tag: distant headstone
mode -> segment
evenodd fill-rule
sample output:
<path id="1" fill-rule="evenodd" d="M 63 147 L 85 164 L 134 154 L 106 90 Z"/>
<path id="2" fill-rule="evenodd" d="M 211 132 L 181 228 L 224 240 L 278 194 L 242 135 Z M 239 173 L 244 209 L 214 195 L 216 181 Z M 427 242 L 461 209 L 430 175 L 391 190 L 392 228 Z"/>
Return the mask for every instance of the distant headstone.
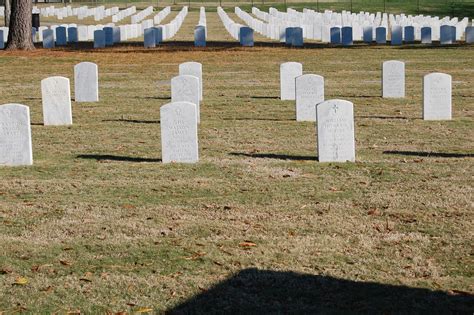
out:
<path id="1" fill-rule="evenodd" d="M 120 27 L 118 27 L 114 26 L 113 29 L 113 41 L 114 45 L 116 43 L 120 43 L 121 39 L 121 32 Z"/>
<path id="2" fill-rule="evenodd" d="M 171 98 L 172 102 L 188 102 L 192 103 L 196 105 L 197 114 L 197 118 L 198 124 L 200 121 L 200 88 L 199 78 L 192 75 L 181 75 L 174 77 L 171 81 Z"/>
<path id="3" fill-rule="evenodd" d="M 425 75 L 423 81 L 423 120 L 450 120 L 452 117 L 452 79 L 450 75 L 442 73 L 430 73 L 432 74 Z"/>
<path id="4" fill-rule="evenodd" d="M 289 27 L 285 28 L 285 44 L 289 46 L 291 46 L 293 41 L 293 33 L 294 27 Z"/>
<path id="5" fill-rule="evenodd" d="M 383 98 L 405 98 L 405 63 L 401 61 L 391 60 L 383 62 L 382 71 L 382 94 Z"/>
<path id="6" fill-rule="evenodd" d="M 452 30 L 450 25 L 442 25 L 440 29 L 440 43 L 444 45 L 445 44 L 452 44 L 453 42 Z"/>
<path id="7" fill-rule="evenodd" d="M 372 43 L 373 39 L 373 30 L 372 26 L 364 26 L 363 31 L 363 40 L 364 42 L 369 44 Z"/>
<path id="8" fill-rule="evenodd" d="M 98 68 L 95 63 L 87 62 L 82 62 L 74 66 L 75 102 L 95 102 L 99 101 L 98 84 Z"/>
<path id="9" fill-rule="evenodd" d="M 402 45 L 403 38 L 402 31 L 402 27 L 397 25 L 396 25 L 392 27 L 391 32 L 391 45 Z"/>
<path id="10" fill-rule="evenodd" d="M 292 31 L 291 41 L 291 45 L 294 47 L 302 47 L 304 44 L 303 33 L 303 29 L 300 27 L 294 27 Z"/>
<path id="11" fill-rule="evenodd" d="M 319 162 L 338 162 L 355 161 L 355 144 L 354 125 L 353 104 L 348 101 L 335 99 L 323 102 L 316 106 L 317 116 L 317 138 L 318 158 Z"/>
<path id="12" fill-rule="evenodd" d="M 295 93 L 295 88 L 296 84 L 295 81 L 296 77 L 301 76 L 303 71 L 303 67 L 301 63 L 293 62 L 287 62 L 280 65 L 280 80 L 281 96 L 281 100 L 296 100 Z"/>
<path id="13" fill-rule="evenodd" d="M 465 30 L 465 40 L 467 44 L 469 44 L 474 43 L 474 26 L 467 26 Z"/>
<path id="14" fill-rule="evenodd" d="M 415 42 L 415 28 L 412 26 L 405 26 L 404 29 L 404 41 L 407 43 L 411 43 Z"/>
<path id="15" fill-rule="evenodd" d="M 113 46 L 114 42 L 114 31 L 113 27 L 104 27 L 103 29 L 105 37 L 105 46 Z"/>
<path id="16" fill-rule="evenodd" d="M 184 62 L 186 63 L 181 63 L 179 66 L 179 75 L 191 75 L 197 77 L 199 80 L 199 100 L 202 101 L 203 99 L 203 81 L 202 64 L 197 62 Z"/>
<path id="17" fill-rule="evenodd" d="M 93 34 L 94 34 L 94 48 L 105 48 L 105 32 L 102 30 L 95 30 Z"/>
<path id="18" fill-rule="evenodd" d="M 457 32 L 456 28 L 455 26 L 451 26 L 451 33 L 452 31 L 451 35 L 452 41 L 454 44 L 457 40 L 456 32 Z"/>
<path id="19" fill-rule="evenodd" d="M 330 32 L 330 43 L 333 44 L 340 44 L 341 42 L 341 28 L 339 27 L 331 27 Z"/>
<path id="20" fill-rule="evenodd" d="M 86 26 L 80 25 L 82 26 L 78 26 L 78 37 L 79 41 L 87 41 L 88 39 L 88 27 Z"/>
<path id="21" fill-rule="evenodd" d="M 43 79 L 41 82 L 43 117 L 44 125 L 72 125 L 72 111 L 71 107 L 70 84 L 69 79 L 64 77 L 56 76 Z"/>
<path id="22" fill-rule="evenodd" d="M 376 30 L 376 43 L 379 44 L 386 44 L 386 36 L 387 38 L 386 32 L 386 28 L 384 27 L 377 27 Z"/>
<path id="23" fill-rule="evenodd" d="M 68 38 L 68 42 L 71 43 L 77 43 L 79 39 L 78 36 L 78 31 L 77 27 L 69 27 L 67 28 Z"/>
<path id="24" fill-rule="evenodd" d="M 342 45 L 346 46 L 350 46 L 353 45 L 353 28 L 351 27 L 342 27 Z"/>
<path id="25" fill-rule="evenodd" d="M 154 28 L 148 28 L 144 30 L 144 47 L 147 48 L 151 48 L 156 47 L 155 36 Z"/>
<path id="26" fill-rule="evenodd" d="M 49 49 L 55 47 L 54 32 L 52 29 L 46 29 L 44 30 L 43 31 L 43 48 Z"/>
<path id="27" fill-rule="evenodd" d="M 306 74 L 300 76 L 296 78 L 295 82 L 296 86 L 296 121 L 316 121 L 316 105 L 324 101 L 324 79 L 322 76 L 311 74 Z"/>
<path id="28" fill-rule="evenodd" d="M 202 25 L 199 25 L 195 27 L 194 32 L 194 43 L 195 47 L 205 47 L 206 45 L 206 27 Z"/>
<path id="29" fill-rule="evenodd" d="M 163 163 L 197 163 L 199 159 L 198 149 L 197 120 L 197 105 L 189 102 L 172 102 L 161 107 L 160 112 L 161 135 L 162 149 L 162 159 Z"/>
<path id="30" fill-rule="evenodd" d="M 157 44 L 161 44 L 163 41 L 163 28 L 160 26 L 154 28 L 155 30 L 155 43 Z"/>
<path id="31" fill-rule="evenodd" d="M 421 30 L 421 43 L 424 44 L 432 44 L 432 31 L 431 27 L 422 27 Z"/>
<path id="32" fill-rule="evenodd" d="M 18 104 L 8 104 L 0 106 L 0 166 L 13 166 L 32 165 L 33 163 L 30 118 L 29 108 L 26 106 Z"/>
<path id="33" fill-rule="evenodd" d="M 56 28 L 56 45 L 59 46 L 66 46 L 67 44 L 67 31 L 65 27 L 61 26 L 60 26 Z"/>
<path id="34" fill-rule="evenodd" d="M 252 28 L 248 27 L 241 27 L 240 29 L 239 36 L 239 40 L 241 45 L 245 47 L 253 47 L 254 45 L 254 32 Z"/>

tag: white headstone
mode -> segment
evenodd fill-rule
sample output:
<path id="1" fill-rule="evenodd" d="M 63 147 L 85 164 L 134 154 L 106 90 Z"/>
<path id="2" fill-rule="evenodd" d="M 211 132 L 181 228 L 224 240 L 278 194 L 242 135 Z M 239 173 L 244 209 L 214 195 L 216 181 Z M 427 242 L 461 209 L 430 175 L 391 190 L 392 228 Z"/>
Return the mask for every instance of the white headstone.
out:
<path id="1" fill-rule="evenodd" d="M 179 65 L 179 75 L 191 75 L 197 77 L 199 80 L 199 85 L 200 89 L 199 93 L 201 102 L 203 99 L 203 81 L 202 68 L 202 64 L 197 62 L 186 62 Z"/>
<path id="2" fill-rule="evenodd" d="M 442 73 L 430 73 L 432 74 L 425 75 L 423 81 L 423 120 L 450 120 L 452 117 L 452 79 L 450 75 Z"/>
<path id="3" fill-rule="evenodd" d="M 171 81 L 171 99 L 173 103 L 178 102 L 188 102 L 192 103 L 196 105 L 197 115 L 197 121 L 200 122 L 200 114 L 199 85 L 199 78 L 192 75 L 180 75 L 175 77 Z"/>
<path id="4" fill-rule="evenodd" d="M 161 107 L 160 112 L 161 137 L 162 145 L 162 163 L 169 163 L 174 162 L 179 163 L 194 163 L 198 162 L 198 146 L 197 123 L 197 105 L 189 102 L 172 102 Z"/>
<path id="5" fill-rule="evenodd" d="M 382 97 L 387 98 L 405 98 L 405 63 L 401 61 L 391 60 L 383 62 L 382 71 Z"/>
<path id="6" fill-rule="evenodd" d="M 31 165 L 33 164 L 31 133 L 29 107 L 18 104 L 8 104 L 0 106 L 0 165 L 12 166 Z"/>
<path id="7" fill-rule="evenodd" d="M 303 67 L 301 63 L 295 62 L 287 62 L 280 65 L 280 80 L 281 96 L 281 100 L 296 100 L 296 92 L 295 88 L 296 84 L 295 81 L 296 77 L 303 75 Z"/>
<path id="8" fill-rule="evenodd" d="M 57 76 L 44 79 L 41 82 L 43 113 L 43 117 L 44 125 L 71 125 L 72 123 L 71 96 L 70 98 L 70 83 L 68 78 Z"/>
<path id="9" fill-rule="evenodd" d="M 324 101 L 324 79 L 322 76 L 311 74 L 306 74 L 296 78 L 296 121 L 316 121 L 316 105 Z"/>
<path id="10" fill-rule="evenodd" d="M 99 101 L 98 86 L 98 68 L 96 64 L 89 62 L 82 62 L 74 66 L 75 92 L 75 102 L 95 102 Z"/>
<path id="11" fill-rule="evenodd" d="M 317 105 L 317 138 L 318 158 L 319 162 L 338 162 L 355 161 L 355 144 L 354 125 L 353 104 L 348 101 L 335 99 L 326 101 Z"/>

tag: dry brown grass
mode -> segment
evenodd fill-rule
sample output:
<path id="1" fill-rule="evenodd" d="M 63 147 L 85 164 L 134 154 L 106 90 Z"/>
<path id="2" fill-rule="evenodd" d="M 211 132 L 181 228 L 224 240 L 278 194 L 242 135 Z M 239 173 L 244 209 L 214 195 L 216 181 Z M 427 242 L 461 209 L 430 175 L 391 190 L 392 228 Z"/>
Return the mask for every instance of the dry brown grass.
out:
<path id="1" fill-rule="evenodd" d="M 83 312 L 136 311 L 145 306 L 162 312 L 241 271 L 251 267 L 279 272 L 289 271 L 348 280 L 352 283 L 369 282 L 451 292 L 472 293 L 473 189 L 473 48 L 368 47 L 313 49 L 295 49 L 260 47 L 248 49 L 216 44 L 205 49 L 166 46 L 151 50 L 128 46 L 96 51 L 59 50 L 22 53 L 0 52 L 0 104 L 15 102 L 30 106 L 34 149 L 34 167 L 0 168 L 0 311 L 61 312 L 79 310 Z M 315 124 L 294 122 L 294 103 L 279 101 L 279 63 L 291 60 L 304 63 L 304 73 L 318 73 L 326 78 L 326 98 L 343 98 L 355 103 L 357 164 L 319 164 L 316 160 Z M 203 63 L 205 97 L 199 129 L 200 161 L 197 165 L 161 165 L 159 111 L 170 95 L 169 81 L 178 71 L 178 63 L 193 60 Z M 42 126 L 40 80 L 55 74 L 73 78 L 73 66 L 83 60 L 99 64 L 101 102 L 94 104 L 73 103 L 74 126 L 67 128 Z M 453 121 L 436 122 L 421 121 L 421 84 L 423 75 L 437 70 L 453 75 Z M 380 99 L 380 67 L 383 60 L 396 59 L 406 61 L 407 99 L 397 100 Z M 387 311 L 413 307 L 413 301 L 392 299 L 393 305 L 383 299 L 371 301 L 374 308 Z M 209 37 L 220 42 L 227 39 L 216 13 L 209 13 Z M 192 12 L 176 40 L 189 41 L 192 27 L 199 17 Z M 347 311 L 367 310 L 367 304 L 336 304 L 334 310 Z M 444 309 L 466 311 L 472 307 L 472 296 Z M 420 309 L 428 310 L 439 302 L 419 301 Z M 27 285 L 12 285 L 19 276 L 28 278 Z M 261 302 L 260 307 L 275 305 L 271 298 Z M 257 246 L 241 247 L 243 241 L 251 241 Z M 319 290 L 311 286 L 301 288 L 307 291 Z M 304 303 L 298 311 L 309 312 Z"/>

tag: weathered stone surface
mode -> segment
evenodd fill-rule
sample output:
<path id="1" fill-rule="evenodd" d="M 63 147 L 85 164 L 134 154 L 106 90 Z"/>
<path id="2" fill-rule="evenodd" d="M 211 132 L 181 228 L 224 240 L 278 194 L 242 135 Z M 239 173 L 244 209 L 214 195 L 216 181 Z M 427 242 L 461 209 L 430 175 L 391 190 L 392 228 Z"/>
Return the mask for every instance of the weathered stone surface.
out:
<path id="1" fill-rule="evenodd" d="M 19 104 L 8 104 L 0 106 L 0 166 L 13 166 L 32 165 L 33 161 L 31 135 L 30 118 L 29 107 Z"/>
<path id="2" fill-rule="evenodd" d="M 354 124 L 353 105 L 351 102 L 343 100 L 329 100 L 317 105 L 317 138 L 318 156 L 319 162 L 338 162 L 355 161 L 355 147 Z"/>
<path id="3" fill-rule="evenodd" d="M 161 135 L 162 145 L 162 159 L 163 163 L 195 163 L 199 161 L 198 146 L 197 123 L 197 105 L 189 102 L 172 102 L 161 107 L 160 112 Z"/>

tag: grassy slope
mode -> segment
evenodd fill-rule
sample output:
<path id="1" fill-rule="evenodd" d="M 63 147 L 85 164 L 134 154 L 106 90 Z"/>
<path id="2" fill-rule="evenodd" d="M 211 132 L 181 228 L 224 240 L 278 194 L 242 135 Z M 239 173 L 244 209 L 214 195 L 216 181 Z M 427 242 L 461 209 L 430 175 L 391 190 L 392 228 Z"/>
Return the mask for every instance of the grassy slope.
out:
<path id="1" fill-rule="evenodd" d="M 164 311 L 251 266 L 274 271 L 291 271 L 340 279 L 424 288 L 432 290 L 473 292 L 470 247 L 472 243 L 473 105 L 473 48 L 357 47 L 350 49 L 310 49 L 209 47 L 198 51 L 174 46 L 148 50 L 126 47 L 101 51 L 38 51 L 30 53 L 0 53 L 0 103 L 18 102 L 31 107 L 35 166 L 26 168 L 0 168 L 0 312 L 24 309 L 31 311 L 128 311 L 146 307 Z M 303 62 L 305 73 L 318 73 L 326 78 L 326 98 L 343 98 L 355 103 L 357 164 L 318 164 L 315 160 L 316 137 L 314 124 L 294 122 L 294 103 L 279 101 L 279 63 L 291 60 Z M 161 165 L 159 107 L 168 102 L 170 77 L 176 75 L 179 63 L 191 60 L 203 62 L 205 97 L 199 130 L 201 162 L 195 165 Z M 40 79 L 53 75 L 72 77 L 73 65 L 86 60 L 99 64 L 101 101 L 96 104 L 73 103 L 74 125 L 69 128 L 41 126 Z M 436 70 L 453 75 L 454 120 L 439 122 L 421 121 L 422 75 Z M 392 295 L 369 302 L 344 303 L 322 290 L 322 306 L 345 311 L 415 307 L 430 309 L 440 301 L 400 299 Z M 380 64 L 389 58 L 406 61 L 408 98 L 400 100 L 380 99 Z M 208 15 L 209 38 L 220 41 L 229 39 L 214 12 Z M 198 17 L 192 12 L 179 34 L 178 40 L 188 40 Z M 270 294 L 258 302 L 258 307 L 275 307 L 280 295 Z M 473 306 L 470 298 L 450 306 L 464 311 Z M 20 275 L 28 279 L 28 285 L 12 285 Z M 301 281 L 303 292 L 315 292 L 315 287 Z M 294 291 L 283 288 L 283 296 L 297 298 Z M 309 302 L 295 305 L 301 312 L 308 311 Z M 246 240 L 256 243 L 255 248 L 238 246 Z M 227 296 L 228 306 L 238 302 Z"/>

